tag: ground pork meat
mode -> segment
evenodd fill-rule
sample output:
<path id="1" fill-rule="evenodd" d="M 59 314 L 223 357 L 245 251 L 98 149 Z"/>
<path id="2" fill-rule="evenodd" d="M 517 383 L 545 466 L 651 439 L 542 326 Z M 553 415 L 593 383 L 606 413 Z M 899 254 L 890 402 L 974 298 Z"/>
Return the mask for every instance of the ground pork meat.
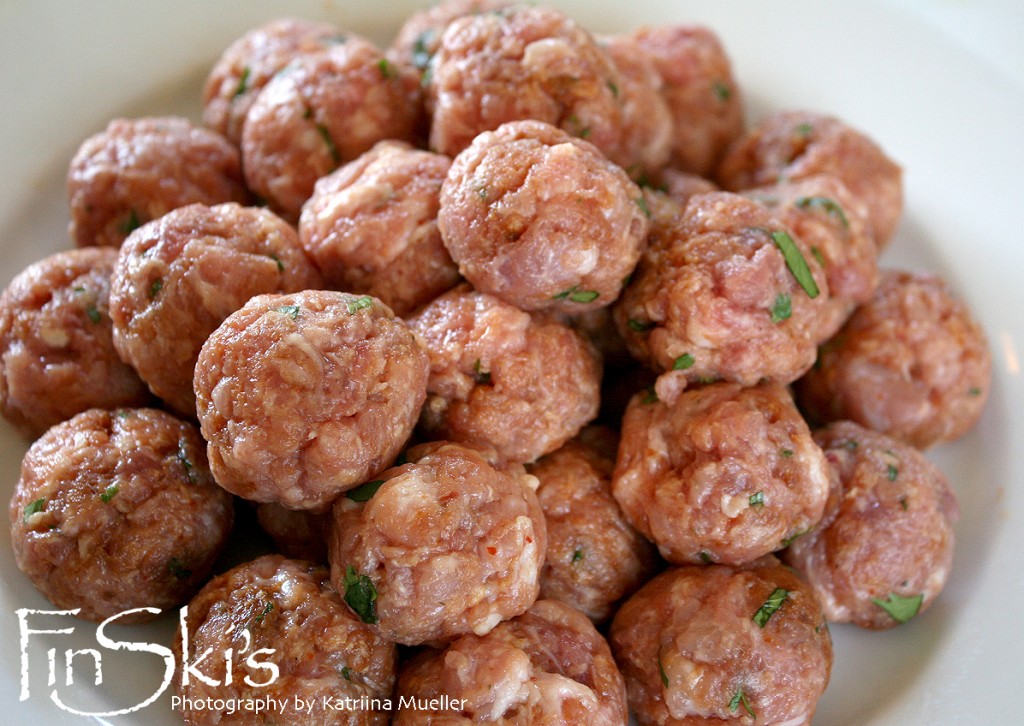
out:
<path id="1" fill-rule="evenodd" d="M 56 253 L 29 266 L 14 278 L 0 297 L 0 413 L 29 437 L 36 438 L 53 425 L 87 409 L 145 405 L 151 400 L 144 384 L 130 367 L 121 361 L 114 348 L 109 308 L 110 278 L 118 253 L 112 248 L 94 247 Z"/>
<path id="2" fill-rule="evenodd" d="M 394 61 L 417 68 L 422 73 L 427 71 L 431 59 L 440 45 L 443 32 L 451 22 L 462 17 L 487 13 L 501 10 L 516 3 L 506 0 L 444 0 L 419 10 L 408 17 L 398 31 L 388 51 L 388 57 Z"/>
<path id="3" fill-rule="evenodd" d="M 329 526 L 330 517 L 328 512 L 289 509 L 271 502 L 257 504 L 256 511 L 258 524 L 272 539 L 278 551 L 287 557 L 308 560 L 319 563 L 327 563 L 327 533 Z"/>
<path id="4" fill-rule="evenodd" d="M 389 722 L 389 713 L 372 705 L 390 697 L 395 680 L 396 649 L 350 613 L 330 581 L 327 567 L 267 554 L 212 579 L 189 604 L 173 643 L 177 670 L 173 681 L 179 697 L 202 703 L 208 699 L 245 700 L 256 697 L 284 701 L 286 707 L 268 711 L 261 723 L 283 726 L 383 726 Z M 189 709 L 187 700 L 181 714 L 187 726 L 248 726 L 254 723 L 254 714 L 241 708 L 231 714 L 203 708 Z M 185 657 L 203 677 L 185 673 Z M 234 653 L 230 672 L 226 668 L 223 653 Z M 357 707 L 341 708 L 330 704 L 356 703 Z M 199 664 L 201 654 L 208 651 L 214 654 Z M 299 698 L 310 707 L 296 708 Z"/>
<path id="5" fill-rule="evenodd" d="M 249 199 L 243 180 L 239 152 L 229 141 L 215 131 L 196 126 L 186 119 L 173 117 L 149 117 L 136 119 L 114 119 L 104 130 L 90 137 L 81 145 L 70 164 L 67 186 L 71 220 L 69 230 L 72 241 L 79 246 L 120 246 L 129 233 L 142 224 L 160 217 L 173 209 L 194 203 L 213 205 L 232 201 L 242 203 Z"/>
<path id="6" fill-rule="evenodd" d="M 428 369 L 428 359 L 405 324 L 376 298 L 331 291 L 305 291 L 289 295 L 259 295 L 225 320 L 202 346 L 194 380 L 199 420 L 208 443 L 211 467 L 219 485 L 250 500 L 278 503 L 293 509 L 317 509 L 388 466 L 406 443 L 424 401 Z"/>
<path id="7" fill-rule="evenodd" d="M 740 569 L 716 565 L 673 568 L 655 578 L 624 604 L 613 620 L 609 640 L 625 679 L 630 705 L 639 723 L 672 726 L 725 724 L 799 726 L 810 724 L 818 701 L 828 684 L 833 656 L 830 634 L 814 592 L 796 574 L 769 556 Z"/>
<path id="8" fill-rule="evenodd" d="M 184 416 L 195 417 L 193 375 L 200 348 L 210 334 L 229 315 L 258 293 L 293 292 L 320 286 L 320 277 L 300 246 L 295 230 L 269 210 L 232 204 L 212 206 L 197 204 L 180 208 L 134 231 L 122 246 L 111 284 L 110 313 L 114 327 L 114 344 L 121 357 L 131 364 L 155 394 Z"/>
<path id="9" fill-rule="evenodd" d="M 459 274 L 442 241 L 437 223 L 440 190 L 451 162 L 446 156 L 415 149 L 403 142 L 385 141 L 377 144 L 369 151 L 318 181 L 300 216 L 299 233 L 302 244 L 323 274 L 328 286 L 350 292 L 370 294 L 384 301 L 400 316 L 405 316 L 458 283 Z"/>
<path id="10" fill-rule="evenodd" d="M 539 572 L 546 549 L 544 517 L 534 491 L 538 482 L 517 466 L 508 469 L 491 453 L 448 442 L 432 442 L 408 450 L 407 461 L 336 500 L 328 549 L 333 582 L 356 612 L 387 639 L 408 645 L 441 641 L 465 633 L 485 634 L 501 621 L 526 611 L 539 594 Z"/>
<path id="11" fill-rule="evenodd" d="M 233 525 L 233 502 L 231 496 L 215 485 L 207 465 L 203 442 L 196 427 L 159 410 L 122 408 L 113 410 L 91 409 L 51 428 L 31 446 L 23 459 L 20 478 L 10 503 L 11 538 L 17 564 L 43 594 L 59 608 L 80 609 L 79 617 L 98 621 L 133 608 L 172 608 L 187 600 L 205 580 Z M 140 622 L 156 616 L 145 612 L 117 619 L 119 623 Z"/>

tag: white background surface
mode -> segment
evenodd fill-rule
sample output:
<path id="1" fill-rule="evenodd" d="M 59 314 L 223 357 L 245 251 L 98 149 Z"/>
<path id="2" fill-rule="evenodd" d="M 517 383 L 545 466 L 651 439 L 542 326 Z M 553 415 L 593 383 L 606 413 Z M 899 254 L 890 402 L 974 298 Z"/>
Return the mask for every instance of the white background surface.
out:
<path id="1" fill-rule="evenodd" d="M 815 724 L 999 724 L 1019 722 L 1017 697 L 1024 682 L 1024 632 L 1017 612 L 1024 601 L 1024 577 L 1017 573 L 1024 544 L 1024 391 L 1020 371 L 1024 342 L 1024 248 L 1018 213 L 1024 197 L 1024 5 L 1017 0 L 855 3 L 795 2 L 687 2 L 644 0 L 556 2 L 586 26 L 609 33 L 645 22 L 694 21 L 709 24 L 724 40 L 753 118 L 778 108 L 808 108 L 832 113 L 865 130 L 905 167 L 906 216 L 884 264 L 930 268 L 948 277 L 976 311 L 989 334 L 996 368 L 990 405 L 979 428 L 966 439 L 929 453 L 949 475 L 962 501 L 954 571 L 946 591 L 930 611 L 894 631 L 876 634 L 834 627 L 836 664 Z M 237 0 L 151 3 L 111 0 L 71 2 L 0 1 L 0 286 L 36 258 L 68 246 L 63 176 L 75 147 L 114 116 L 174 112 L 197 117 L 201 80 L 221 49 L 252 25 L 284 13 L 331 21 L 386 43 L 399 17 L 421 3 Z M 50 608 L 13 565 L 6 527 L 0 537 L 0 695 L 7 723 L 82 724 L 90 720 L 64 714 L 48 700 L 45 647 L 94 647 L 95 626 L 81 622 L 37 621 L 36 626 L 76 627 L 76 635 L 37 639 L 30 651 L 30 698 L 19 702 L 18 608 Z M 134 704 L 161 683 L 161 660 L 150 654 L 104 653 L 104 684 L 90 688 L 87 668 L 76 669 L 76 686 L 56 688 L 62 698 L 83 710 L 113 710 Z M 25 446 L 6 425 L 0 424 L 0 484 L 7 502 Z M 111 723 L 180 724 L 165 698 L 135 717 L 110 719 Z M 169 642 L 173 620 L 144 629 L 118 631 L 124 638 Z"/>

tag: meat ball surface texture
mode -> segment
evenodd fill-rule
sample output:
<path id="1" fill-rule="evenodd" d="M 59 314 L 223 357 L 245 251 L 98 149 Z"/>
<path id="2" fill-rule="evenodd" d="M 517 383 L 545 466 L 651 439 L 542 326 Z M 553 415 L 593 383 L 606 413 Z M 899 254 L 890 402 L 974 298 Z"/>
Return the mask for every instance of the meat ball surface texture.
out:
<path id="1" fill-rule="evenodd" d="M 441 296 L 408 321 L 427 352 L 430 364 L 427 398 L 419 426 L 427 436 L 490 446 L 509 462 L 527 462 L 555 450 L 578 433 L 598 413 L 602 363 L 590 344 L 568 326 L 547 317 L 524 312 L 494 297 L 473 291 L 464 285 Z"/>
<path id="2" fill-rule="evenodd" d="M 850 622 L 869 629 L 889 629 L 927 609 L 942 589 L 950 572 L 954 543 L 954 525 L 958 517 L 958 502 L 943 473 L 914 448 L 850 422 L 836 422 L 815 433 L 815 440 L 822 446 L 837 483 L 821 526 L 796 540 L 785 554 L 788 561 L 806 576 L 831 622 Z"/>
<path id="3" fill-rule="evenodd" d="M 431 59 L 440 45 L 443 32 L 451 22 L 462 17 L 497 11 L 514 4 L 506 0 L 444 0 L 425 7 L 409 16 L 399 29 L 388 51 L 388 57 L 392 60 L 412 66 L 423 72 L 427 71 Z"/>
<path id="4" fill-rule="evenodd" d="M 744 568 L 716 566 L 673 568 L 655 578 L 623 605 L 613 621 L 608 640 L 625 679 L 631 709 L 640 725 L 689 726 L 727 723 L 799 726 L 810 724 L 819 699 L 828 684 L 833 657 L 831 637 L 815 595 L 798 576 L 769 556 Z"/>
<path id="5" fill-rule="evenodd" d="M 174 117 L 148 117 L 135 119 L 114 119 L 104 130 L 90 137 L 81 145 L 70 164 L 67 186 L 71 220 L 69 230 L 72 241 L 78 246 L 120 246 L 129 233 L 142 224 L 160 217 L 173 209 L 194 203 L 213 205 L 232 201 L 242 203 L 248 199 L 238 149 L 217 132 L 196 126 L 186 119 Z"/>
<path id="6" fill-rule="evenodd" d="M 305 291 L 289 295 L 259 295 L 228 317 L 203 345 L 194 377 L 198 414 L 216 482 L 237 495 L 259 502 L 275 502 L 291 509 L 316 509 L 388 466 L 399 452 L 412 431 L 424 400 L 429 362 L 408 328 L 379 299 L 330 291 Z"/>
<path id="7" fill-rule="evenodd" d="M 325 51 L 296 58 L 285 71 L 274 76 L 254 100 L 243 125 L 241 146 L 246 181 L 251 189 L 267 201 L 273 209 L 290 221 L 297 221 L 303 203 L 311 196 L 316 180 L 370 149 L 378 141 L 390 138 L 412 140 L 419 111 L 414 101 L 417 90 L 416 72 L 387 62 L 380 50 L 367 40 L 349 33 L 344 41 L 332 45 Z"/>
<path id="8" fill-rule="evenodd" d="M 407 462 L 339 498 L 334 505 L 329 550 L 333 582 L 354 610 L 386 639 L 409 645 L 439 642 L 468 632 L 484 635 L 503 620 L 524 613 L 536 600 L 539 590 L 539 573 L 546 549 L 545 520 L 535 494 L 536 480 L 517 467 L 506 470 L 494 454 L 447 442 L 432 442 L 409 449 Z"/>
<path id="9" fill-rule="evenodd" d="M 390 306 L 398 316 L 404 316 L 456 285 L 461 278 L 442 241 L 437 222 L 440 190 L 451 163 L 449 157 L 415 149 L 403 142 L 385 141 L 317 182 L 312 196 L 303 207 L 299 222 L 299 235 L 304 247 L 323 274 L 328 287 L 377 297 Z"/>
<path id="10" fill-rule="evenodd" d="M 619 506 L 611 495 L 610 484 L 618 441 L 614 431 L 601 427 L 588 427 L 578 437 L 528 468 L 539 481 L 538 496 L 547 524 L 548 550 L 541 576 L 541 597 L 559 600 L 573 606 L 598 623 L 608 620 L 619 602 L 641 586 L 655 571 L 658 561 L 653 545 L 629 525 Z"/>
<path id="11" fill-rule="evenodd" d="M 614 159 L 622 138 L 622 122 L 618 89 L 622 86 L 617 68 L 591 35 L 557 9 L 520 5 L 493 12 L 462 17 L 449 24 L 430 63 L 430 74 L 426 89 L 426 106 L 431 116 L 430 149 L 453 156 L 464 150 L 477 135 L 511 121 L 532 119 L 562 128 L 571 135 L 585 138 Z"/>
<path id="12" fill-rule="evenodd" d="M 632 353 L 659 371 L 681 370 L 690 382 L 724 379 L 750 386 L 764 380 L 787 384 L 799 377 L 815 362 L 816 346 L 827 338 L 829 290 L 825 272 L 809 246 L 770 210 L 738 195 L 722 192 L 692 195 L 681 215 L 657 213 L 649 243 L 630 282 L 614 309 L 615 320 Z"/>
<path id="13" fill-rule="evenodd" d="M 896 230 L 903 209 L 902 170 L 872 139 L 837 118 L 804 111 L 785 111 L 766 117 L 731 145 L 716 171 L 718 180 L 725 189 L 736 191 L 787 181 L 796 181 L 812 175 L 829 174 L 839 177 L 853 195 L 862 201 L 868 209 L 872 229 L 879 248 L 884 248 Z"/>
<path id="14" fill-rule="evenodd" d="M 272 502 L 259 503 L 256 508 L 257 521 L 261 529 L 271 537 L 278 552 L 289 558 L 308 560 L 319 563 L 327 563 L 327 535 L 330 518 L 329 511 L 293 510 Z"/>
<path id="15" fill-rule="evenodd" d="M 520 121 L 480 135 L 454 161 L 442 189 L 438 223 L 445 244 L 462 273 L 479 291 L 491 293 L 525 310 L 554 309 L 573 314 L 609 304 L 618 297 L 641 252 L 649 225 L 640 189 L 593 146 L 550 125 L 534 121 Z"/>
<path id="16" fill-rule="evenodd" d="M 327 567 L 267 554 L 235 568 L 211 580 L 189 604 L 184 633 L 180 626 L 173 645 L 178 668 L 173 682 L 185 705 L 180 714 L 188 726 L 224 725 L 247 726 L 254 723 L 253 711 L 239 708 L 231 713 L 189 706 L 190 702 L 205 704 L 207 699 L 246 702 L 255 697 L 287 702 L 287 707 L 272 709 L 266 722 L 284 726 L 306 726 L 313 723 L 334 726 L 382 726 L 389 723 L 389 714 L 373 705 L 390 697 L 395 680 L 396 649 L 350 613 L 330 581 Z M 223 658 L 210 657 L 198 668 L 206 680 L 190 676 L 184 683 L 182 637 L 186 636 L 190 664 L 202 653 L 236 653 L 229 672 Z M 367 707 L 334 708 L 329 705 L 347 700 Z M 296 708 L 300 698 L 308 707 Z"/>
<path id="17" fill-rule="evenodd" d="M 228 203 L 212 207 L 196 204 L 178 209 L 134 231 L 122 246 L 112 282 L 110 313 L 114 323 L 114 344 L 121 357 L 132 365 L 156 395 L 181 414 L 194 418 L 196 408 L 193 377 L 199 352 L 206 339 L 224 319 L 258 293 L 295 292 L 320 285 L 320 276 L 303 252 L 294 229 L 270 211 Z"/>
<path id="18" fill-rule="evenodd" d="M 113 343 L 109 305 L 110 279 L 117 257 L 116 249 L 95 247 L 56 253 L 30 265 L 13 279 L 0 297 L 0 410 L 5 418 L 33 439 L 52 426 L 88 409 L 146 405 L 150 399 L 146 387 L 133 370 L 119 358 Z"/>
<path id="19" fill-rule="evenodd" d="M 10 503 L 11 538 L 18 566 L 56 607 L 80 610 L 79 617 L 97 621 L 133 608 L 172 608 L 187 600 L 204 582 L 233 524 L 233 499 L 215 484 L 207 466 L 202 440 L 195 426 L 156 409 L 122 409 L 111 410 L 91 409 L 51 428 L 30 447 L 22 462 L 21 475 Z M 150 612 L 118 618 L 119 623 L 139 622 L 156 617 Z"/>
<path id="20" fill-rule="evenodd" d="M 796 386 L 798 404 L 812 420 L 823 421 L 848 419 L 920 448 L 959 438 L 974 426 L 982 414 L 991 384 L 991 354 L 983 331 L 964 302 L 956 297 L 944 281 L 929 273 L 885 270 L 874 298 L 858 309 L 837 335 L 822 347 L 817 363 Z"/>
<path id="21" fill-rule="evenodd" d="M 451 708 L 400 709 L 393 723 L 397 726 L 417 724 L 460 724 L 483 723 L 507 726 L 592 724 L 596 726 L 626 726 L 628 717 L 624 683 L 607 644 L 585 616 L 562 602 L 541 599 L 522 616 L 503 622 L 485 636 L 465 635 L 441 651 L 425 651 L 411 658 L 400 671 L 397 697 L 409 699 L 416 705 L 447 697 Z"/>
<path id="22" fill-rule="evenodd" d="M 750 388 L 723 383 L 685 391 L 668 400 L 650 400 L 645 392 L 634 396 L 627 408 L 611 490 L 630 523 L 657 544 L 663 557 L 676 564 L 720 563 L 743 564 L 786 546 L 791 539 L 815 526 L 822 516 L 829 492 L 829 477 L 825 459 L 795 407 L 787 389 L 774 383 Z"/>

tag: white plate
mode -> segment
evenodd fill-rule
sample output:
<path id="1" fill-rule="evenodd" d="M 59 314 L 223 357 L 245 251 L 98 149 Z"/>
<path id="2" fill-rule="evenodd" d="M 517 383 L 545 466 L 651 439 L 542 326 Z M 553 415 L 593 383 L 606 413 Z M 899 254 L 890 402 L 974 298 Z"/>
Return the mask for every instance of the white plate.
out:
<path id="1" fill-rule="evenodd" d="M 1024 265 L 1018 209 L 1023 198 L 1024 92 L 938 32 L 893 7 L 862 3 L 612 1 L 598 2 L 553 2 L 596 31 L 613 32 L 646 22 L 695 21 L 710 25 L 724 39 L 753 117 L 777 108 L 808 108 L 832 113 L 867 131 L 905 167 L 907 213 L 885 263 L 929 268 L 947 276 L 970 303 L 988 331 L 996 363 L 990 405 L 979 428 L 966 439 L 929 453 L 951 478 L 963 504 L 954 569 L 947 589 L 931 610 L 894 631 L 874 634 L 836 626 L 834 676 L 815 719 L 816 725 L 865 724 L 1005 723 L 1016 718 L 1024 637 L 1017 612 L 1024 600 L 1024 579 L 1018 573 L 1019 554 L 1024 550 L 1024 401 L 1018 352 L 1024 339 L 1024 299 L 1018 279 Z M 69 245 L 63 175 L 76 146 L 113 116 L 178 112 L 198 119 L 200 84 L 212 61 L 231 40 L 253 25 L 280 14 L 328 19 L 385 43 L 400 19 L 420 2 L 358 3 L 319 0 L 135 3 L 113 0 L 78 3 L 8 0 L 0 4 L 0 143 L 3 149 L 0 192 L 0 286 L 33 260 Z M 73 686 L 64 685 L 64 649 L 95 647 L 96 626 L 66 618 L 31 616 L 27 622 L 34 629 L 76 628 L 71 635 L 31 635 L 27 655 L 27 699 L 23 696 L 18 609 L 51 609 L 14 566 L 5 526 L 0 549 L 0 695 L 7 723 L 75 724 L 106 721 L 71 715 L 50 701 L 52 691 L 68 706 L 90 712 L 113 711 L 137 704 L 161 685 L 163 660 L 152 653 L 102 650 L 103 684 L 94 685 L 89 656 L 76 656 Z M 0 472 L 10 493 L 25 445 L 7 425 L 0 425 Z M 155 725 L 181 723 L 170 708 L 169 691 L 153 705 L 110 723 Z M 174 623 L 168 620 L 154 626 L 116 630 L 114 638 L 167 643 Z M 48 686 L 47 650 L 55 648 L 57 684 Z"/>

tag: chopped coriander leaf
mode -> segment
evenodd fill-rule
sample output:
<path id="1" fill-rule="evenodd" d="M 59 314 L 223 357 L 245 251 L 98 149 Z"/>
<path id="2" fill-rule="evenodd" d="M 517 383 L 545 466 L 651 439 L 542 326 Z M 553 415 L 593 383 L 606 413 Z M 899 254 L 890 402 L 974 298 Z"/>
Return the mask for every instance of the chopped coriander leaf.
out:
<path id="1" fill-rule="evenodd" d="M 39 498 L 24 507 L 23 514 L 23 521 L 27 521 L 29 517 L 43 510 L 47 502 L 46 498 Z"/>
<path id="2" fill-rule="evenodd" d="M 757 718 L 756 714 L 751 707 L 741 685 L 728 704 L 730 711 L 736 712 L 741 704 L 749 715 L 755 719 Z"/>
<path id="3" fill-rule="evenodd" d="M 702 551 L 697 555 L 703 563 L 708 564 L 714 563 L 710 554 L 706 551 Z"/>
<path id="4" fill-rule="evenodd" d="M 759 491 L 749 496 L 749 505 L 752 507 L 764 507 L 764 495 L 763 491 Z"/>
<path id="5" fill-rule="evenodd" d="M 71 289 L 76 293 L 84 293 L 85 291 L 85 287 L 83 286 L 75 286 Z"/>
<path id="6" fill-rule="evenodd" d="M 846 449 L 850 451 L 854 451 L 858 448 L 859 444 L 856 440 L 851 439 L 843 443 L 842 446 Z"/>
<path id="7" fill-rule="evenodd" d="M 899 497 L 899 502 L 903 510 L 907 511 L 909 506 L 907 496 Z"/>
<path id="8" fill-rule="evenodd" d="M 574 564 L 584 559 L 584 552 L 582 547 L 577 547 L 574 551 L 572 556 L 571 561 Z"/>
<path id="9" fill-rule="evenodd" d="M 631 318 L 628 321 L 628 327 L 632 330 L 638 332 L 646 332 L 654 328 L 657 324 L 652 321 L 643 322 Z"/>
<path id="10" fill-rule="evenodd" d="M 350 314 L 353 314 L 360 310 L 370 308 L 373 303 L 373 297 L 365 295 L 347 302 L 347 309 Z"/>
<path id="11" fill-rule="evenodd" d="M 188 455 L 186 438 L 181 438 L 178 445 L 177 456 L 185 471 L 190 483 L 197 483 L 197 474 L 193 464 Z"/>
<path id="12" fill-rule="evenodd" d="M 618 85 L 613 81 L 608 79 L 607 86 L 615 98 L 618 98 L 620 93 Z"/>
<path id="13" fill-rule="evenodd" d="M 108 503 L 118 494 L 119 490 L 119 486 L 116 484 L 111 484 L 100 494 L 100 498 L 103 503 Z"/>
<path id="14" fill-rule="evenodd" d="M 887 464 L 887 477 L 889 481 L 894 481 L 897 479 L 899 471 L 895 465 L 891 464 Z"/>
<path id="15" fill-rule="evenodd" d="M 841 206 L 834 200 L 830 198 L 821 196 L 814 196 L 808 197 L 804 196 L 796 199 L 795 204 L 798 207 L 804 209 L 818 207 L 839 221 L 843 228 L 848 228 L 849 224 L 848 220 Z"/>
<path id="16" fill-rule="evenodd" d="M 86 314 L 89 319 L 92 323 L 97 324 L 101 322 L 102 316 L 98 309 L 93 305 L 89 305 L 86 309 Z"/>
<path id="17" fill-rule="evenodd" d="M 428 64 L 424 70 L 420 80 L 420 84 L 421 88 L 425 88 L 429 86 L 432 81 L 433 69 L 432 65 Z"/>
<path id="18" fill-rule="evenodd" d="M 781 545 L 784 548 L 789 546 L 798 538 L 810 531 L 810 528 L 805 528 L 807 529 L 798 530 L 788 537 L 782 540 Z"/>
<path id="19" fill-rule="evenodd" d="M 578 285 L 572 287 L 562 291 L 551 297 L 554 300 L 562 300 L 567 298 L 574 292 L 578 291 Z"/>
<path id="20" fill-rule="evenodd" d="M 477 384 L 488 385 L 492 383 L 491 372 L 482 370 L 482 365 L 481 360 L 479 358 L 475 360 L 473 368 L 474 372 L 474 378 Z"/>
<path id="21" fill-rule="evenodd" d="M 323 141 L 326 146 L 333 163 L 338 166 L 341 162 L 341 157 L 340 152 L 330 133 L 329 129 L 323 124 L 317 123 L 316 128 Z"/>
<path id="22" fill-rule="evenodd" d="M 642 400 L 643 404 L 650 404 L 658 402 L 659 398 L 658 399 L 657 393 L 653 385 L 645 389 Z"/>
<path id="23" fill-rule="evenodd" d="M 156 297 L 159 294 L 163 287 L 163 282 L 162 278 L 156 278 L 151 284 L 149 290 L 149 297 L 152 299 Z"/>
<path id="24" fill-rule="evenodd" d="M 172 557 L 168 564 L 168 570 L 172 576 L 178 579 L 188 579 L 193 574 L 191 569 L 187 568 L 182 561 L 175 557 Z"/>
<path id="25" fill-rule="evenodd" d="M 652 219 L 653 215 L 648 206 L 646 200 L 642 195 L 634 200 L 648 219 Z"/>
<path id="26" fill-rule="evenodd" d="M 278 255 L 274 253 L 270 253 L 269 256 L 276 262 L 279 272 L 283 272 L 285 268 L 284 264 L 278 256 Z"/>
<path id="27" fill-rule="evenodd" d="M 781 456 L 785 458 L 791 458 L 794 454 L 794 450 L 786 448 L 782 448 L 779 452 Z"/>
<path id="28" fill-rule="evenodd" d="M 668 677 L 664 669 L 661 659 L 660 652 L 657 660 L 660 677 L 662 684 L 665 688 L 669 688 L 670 684 Z"/>
<path id="29" fill-rule="evenodd" d="M 778 611 L 789 596 L 789 591 L 783 588 L 776 588 L 769 596 L 762 606 L 757 610 L 753 616 L 753 620 L 759 627 L 764 628 L 771 616 Z"/>
<path id="30" fill-rule="evenodd" d="M 433 28 L 428 28 L 417 35 L 414 41 L 413 48 L 412 61 L 415 67 L 421 70 L 425 69 L 428 65 L 432 56 L 429 47 L 437 31 Z"/>
<path id="31" fill-rule="evenodd" d="M 982 392 L 982 389 L 978 387 L 972 387 L 968 389 L 968 395 L 973 397 L 980 396 Z"/>
<path id="32" fill-rule="evenodd" d="M 255 624 L 260 624 L 264 619 L 272 610 L 274 606 L 272 602 L 268 601 L 265 606 L 263 610 L 259 615 L 255 616 L 254 621 Z"/>
<path id="33" fill-rule="evenodd" d="M 578 137 L 582 139 L 587 139 L 591 134 L 591 128 L 588 126 L 581 129 L 578 134 Z"/>
<path id="34" fill-rule="evenodd" d="M 728 100 L 731 97 L 732 93 L 731 89 L 724 83 L 720 81 L 714 81 L 712 88 L 715 96 L 718 100 L 723 102 Z"/>
<path id="35" fill-rule="evenodd" d="M 132 208 L 127 219 L 119 225 L 119 231 L 125 234 L 129 234 L 136 229 L 141 226 L 142 223 L 137 211 L 133 208 Z"/>
<path id="36" fill-rule="evenodd" d="M 342 666 L 340 670 L 340 674 L 346 681 L 351 681 L 350 669 L 346 666 Z"/>
<path id="37" fill-rule="evenodd" d="M 781 252 L 790 271 L 809 297 L 814 298 L 819 295 L 819 290 L 805 259 L 790 235 L 786 232 L 781 230 L 769 232 L 772 239 Z"/>
<path id="38" fill-rule="evenodd" d="M 794 132 L 799 136 L 806 138 L 812 133 L 812 126 L 808 123 L 801 123 L 794 128 Z"/>
<path id="39" fill-rule="evenodd" d="M 378 621 L 375 611 L 375 602 L 377 598 L 377 592 L 371 580 L 366 576 L 357 573 L 353 566 L 349 565 L 346 569 L 343 582 L 345 590 L 344 595 L 345 601 L 349 606 L 364 622 L 372 624 Z"/>
<path id="40" fill-rule="evenodd" d="M 570 301 L 583 304 L 591 302 L 599 297 L 600 293 L 598 291 L 590 290 L 577 290 L 569 294 L 568 298 Z"/>
<path id="41" fill-rule="evenodd" d="M 791 317 L 792 312 L 791 297 L 788 293 L 779 293 L 776 298 L 772 306 L 770 314 L 772 322 L 777 324 Z"/>
<path id="42" fill-rule="evenodd" d="M 672 370 L 687 370 L 695 364 L 695 357 L 689 353 L 684 353 L 675 359 L 672 366 Z"/>
<path id="43" fill-rule="evenodd" d="M 390 63 L 386 58 L 382 58 L 377 64 L 377 65 L 383 79 L 392 79 L 397 75 L 394 69 Z"/>
<path id="44" fill-rule="evenodd" d="M 299 305 L 288 305 L 276 308 L 276 311 L 288 316 L 294 320 L 299 317 L 301 309 Z"/>
<path id="45" fill-rule="evenodd" d="M 923 601 L 923 594 L 919 594 L 911 597 L 903 597 L 895 593 L 890 593 L 885 601 L 879 598 L 872 598 L 871 601 L 883 609 L 895 620 L 900 623 L 904 623 L 917 614 L 919 611 Z"/>
<path id="46" fill-rule="evenodd" d="M 820 266 L 825 267 L 826 265 L 826 260 L 823 254 L 820 249 L 816 246 L 811 246 L 811 253 Z"/>
<path id="47" fill-rule="evenodd" d="M 346 492 L 345 496 L 349 499 L 356 502 L 365 502 L 371 499 L 377 491 L 385 482 L 385 480 L 373 480 L 365 483 Z"/>
<path id="48" fill-rule="evenodd" d="M 233 100 L 242 95 L 249 89 L 249 80 L 251 73 L 251 68 L 247 66 L 243 68 L 243 69 L 231 100 Z"/>

